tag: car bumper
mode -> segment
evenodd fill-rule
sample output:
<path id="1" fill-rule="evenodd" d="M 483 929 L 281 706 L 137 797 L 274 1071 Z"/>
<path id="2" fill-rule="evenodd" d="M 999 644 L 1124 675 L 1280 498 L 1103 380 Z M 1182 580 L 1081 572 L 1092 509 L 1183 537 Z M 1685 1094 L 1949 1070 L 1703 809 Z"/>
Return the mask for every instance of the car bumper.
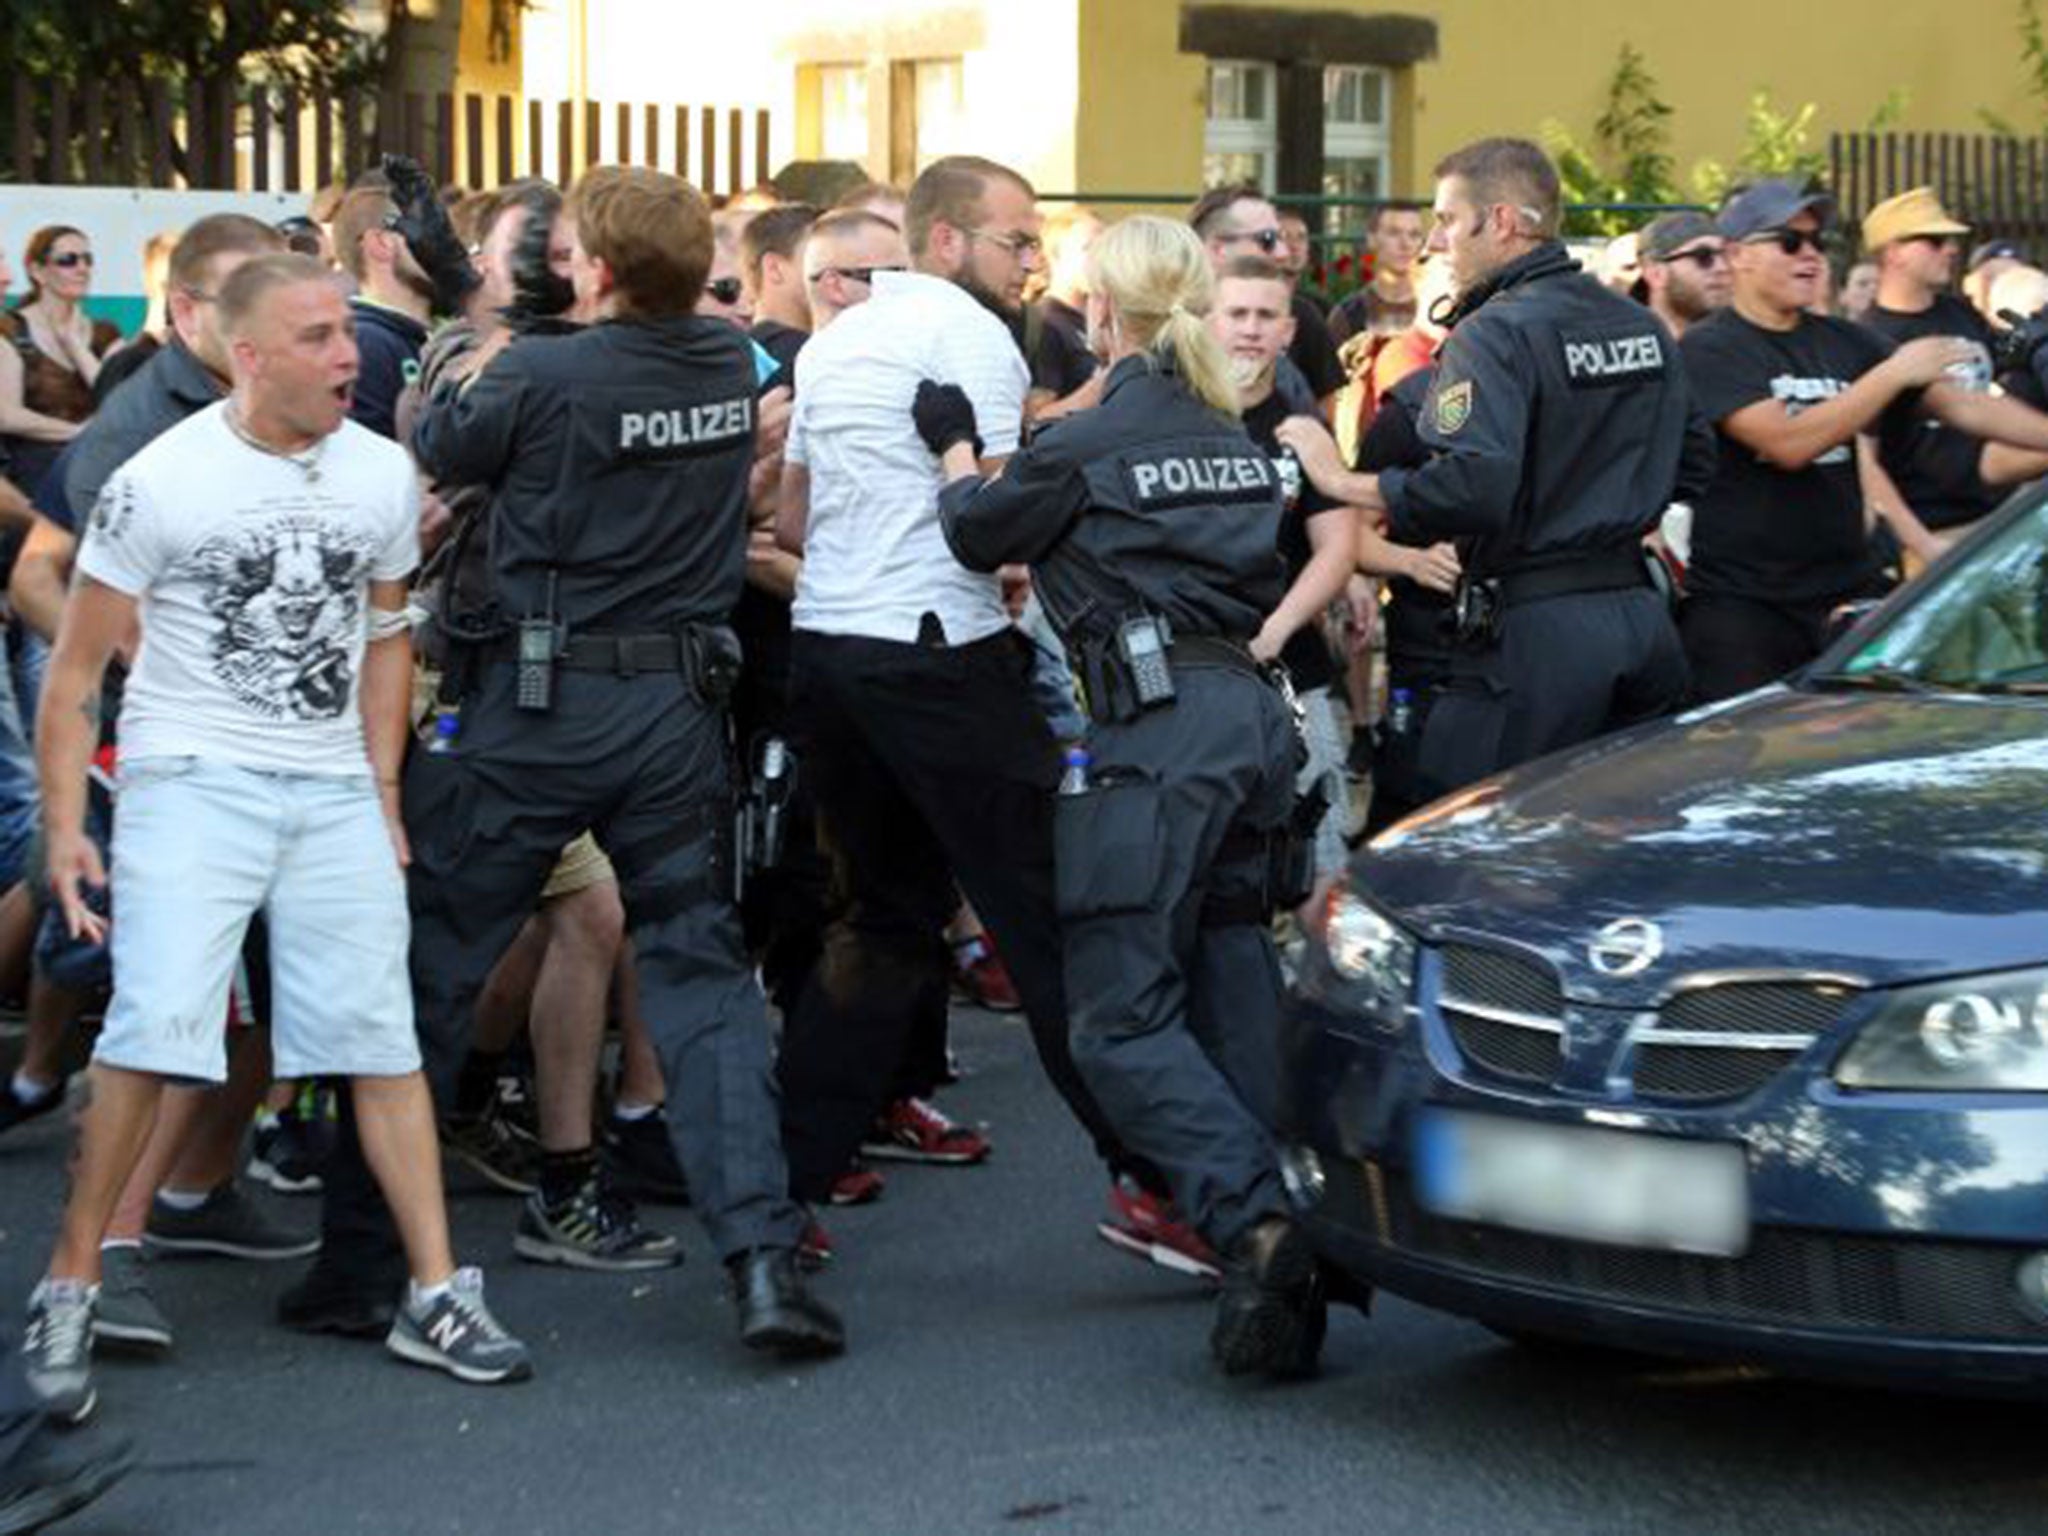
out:
<path id="1" fill-rule="evenodd" d="M 1344 1271 L 1387 1292 L 1496 1326 L 1685 1357 L 1761 1364 L 1810 1374 L 2036 1394 L 2048 1387 L 2048 1299 L 2023 1295 L 2019 1266 L 2048 1249 L 2048 1164 L 2038 1160 L 2048 1107 L 1950 1116 L 1922 1107 L 1929 1129 L 1968 1140 L 1989 1184 L 1999 1167 L 2033 1168 L 2024 1182 L 1992 1192 L 1971 1185 L 1967 1169 L 1933 1167 L 1892 1206 L 1847 1194 L 1898 1172 L 1915 1128 L 1907 1107 L 1844 1103 L 1798 1085 L 1737 1110 L 1628 1115 L 1646 1133 L 1744 1141 L 1751 1149 L 1753 1234 L 1740 1257 L 1718 1258 L 1596 1244 L 1456 1220 L 1426 1211 L 1410 1187 L 1410 1135 L 1417 1108 L 1436 1105 L 1562 1124 L 1614 1125 L 1614 1105 L 1492 1092 L 1465 1080 L 1419 1026 L 1390 1034 L 1325 1014 L 1307 1002 L 1297 1019 L 1289 1123 L 1294 1126 L 1291 1186 L 1320 1249 Z M 1784 1156 L 1788 1124 L 1832 1155 L 1821 1162 Z"/>

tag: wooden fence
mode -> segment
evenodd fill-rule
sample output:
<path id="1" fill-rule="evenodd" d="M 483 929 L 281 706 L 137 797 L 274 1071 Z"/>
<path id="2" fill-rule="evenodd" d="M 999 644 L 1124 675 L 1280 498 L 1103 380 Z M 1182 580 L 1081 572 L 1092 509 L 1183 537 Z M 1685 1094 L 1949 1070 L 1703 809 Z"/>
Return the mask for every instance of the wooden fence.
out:
<path id="1" fill-rule="evenodd" d="M 439 181 L 483 190 L 529 174 L 567 183 L 583 168 L 596 163 L 631 163 L 673 170 L 711 194 L 728 194 L 765 180 L 770 174 L 770 115 L 767 110 L 532 100 L 503 95 L 309 94 L 232 82 L 209 88 L 200 81 L 152 80 L 145 95 L 93 81 L 75 89 L 59 82 L 16 77 L 1 134 L 8 140 L 0 175 L 17 183 L 309 192 L 331 182 L 351 180 L 387 152 L 411 155 Z"/>
<path id="2" fill-rule="evenodd" d="M 1830 179 L 1844 221 L 1853 225 L 1877 202 L 1916 186 L 1932 186 L 1948 210 L 1972 226 L 1973 240 L 2008 239 L 2031 244 L 2036 256 L 2048 257 L 2048 190 L 2042 179 L 2048 167 L 2048 139 L 1941 133 L 1833 134 L 1830 143 Z"/>

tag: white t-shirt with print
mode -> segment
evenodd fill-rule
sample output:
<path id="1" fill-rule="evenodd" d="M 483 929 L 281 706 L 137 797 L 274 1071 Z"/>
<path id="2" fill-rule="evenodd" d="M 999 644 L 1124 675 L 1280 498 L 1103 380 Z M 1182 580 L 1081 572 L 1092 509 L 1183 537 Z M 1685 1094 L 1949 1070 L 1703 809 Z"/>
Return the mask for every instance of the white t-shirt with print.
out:
<path id="1" fill-rule="evenodd" d="M 76 562 L 82 574 L 139 600 L 142 642 L 123 695 L 118 724 L 121 753 L 128 759 L 184 754 L 258 769 L 321 774 L 362 774 L 367 757 L 357 688 L 368 637 L 368 583 L 405 578 L 419 563 L 419 490 L 405 450 L 350 421 L 298 462 L 251 447 L 231 430 L 224 403 L 207 408 L 155 439 L 109 478 L 96 504 Z"/>

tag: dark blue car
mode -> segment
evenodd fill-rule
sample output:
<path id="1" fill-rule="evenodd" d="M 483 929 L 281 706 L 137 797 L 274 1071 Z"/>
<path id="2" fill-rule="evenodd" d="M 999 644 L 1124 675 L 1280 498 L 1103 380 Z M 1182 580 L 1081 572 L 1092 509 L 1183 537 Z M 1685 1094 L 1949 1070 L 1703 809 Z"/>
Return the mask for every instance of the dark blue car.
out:
<path id="1" fill-rule="evenodd" d="M 2048 1384 L 2048 495 L 2027 494 L 1789 682 L 1484 780 L 1388 831 L 1360 855 L 1300 976 L 1290 1083 L 1289 1181 L 1329 1259 L 1367 1284 L 1488 1323 L 1505 1332 L 1839 1373 L 2026 1388 Z"/>

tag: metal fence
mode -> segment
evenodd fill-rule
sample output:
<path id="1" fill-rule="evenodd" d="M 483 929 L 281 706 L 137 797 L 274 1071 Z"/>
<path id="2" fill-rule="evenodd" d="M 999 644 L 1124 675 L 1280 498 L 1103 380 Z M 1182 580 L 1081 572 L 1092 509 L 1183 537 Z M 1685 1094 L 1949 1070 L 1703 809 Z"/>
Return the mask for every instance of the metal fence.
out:
<path id="1" fill-rule="evenodd" d="M 1931 186 L 1948 209 L 1970 226 L 1978 239 L 2008 239 L 2030 244 L 2039 252 L 2048 245 L 2048 189 L 2042 175 L 2048 167 L 2048 139 L 1948 133 L 1833 134 L 1829 146 L 1829 180 L 1845 223 L 1853 224 L 1883 199 L 1917 186 Z"/>
<path id="2" fill-rule="evenodd" d="M 642 164 L 672 170 L 713 194 L 733 193 L 769 177 L 771 114 L 761 109 L 535 100 L 506 95 L 345 92 L 309 93 L 230 82 L 158 79 L 139 95 L 124 84 L 90 81 L 79 87 L 20 75 L 13 78 L 4 128 L 8 146 L 0 171 L 19 183 L 296 192 L 354 178 L 386 152 L 409 154 L 440 180 L 482 190 L 525 175 L 547 176 L 567 184 L 582 168 L 602 162 Z"/>

